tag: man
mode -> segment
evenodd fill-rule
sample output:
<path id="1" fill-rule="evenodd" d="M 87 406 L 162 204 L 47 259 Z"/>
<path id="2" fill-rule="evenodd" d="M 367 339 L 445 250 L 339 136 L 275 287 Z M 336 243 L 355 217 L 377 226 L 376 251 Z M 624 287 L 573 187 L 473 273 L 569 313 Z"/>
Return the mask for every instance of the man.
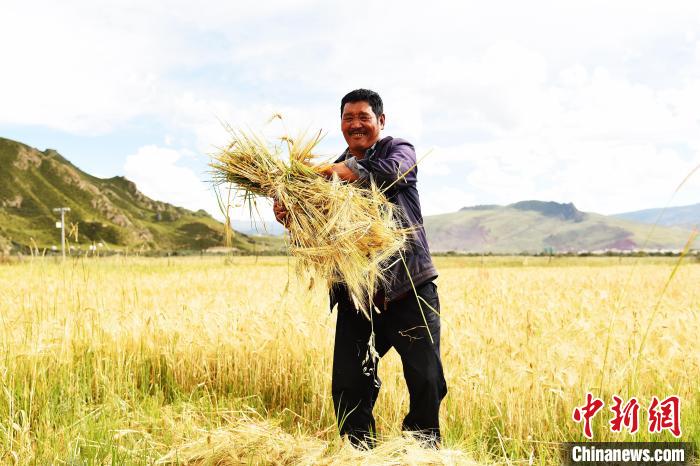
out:
<path id="1" fill-rule="evenodd" d="M 401 257 L 396 258 L 388 273 L 389 283 L 375 296 L 371 322 L 356 309 L 344 286 L 338 285 L 331 290 L 331 310 L 337 303 L 338 309 L 333 363 L 332 394 L 341 436 L 346 434 L 355 445 L 372 446 L 374 442 L 375 424 L 372 412 L 381 384 L 377 376 L 378 359 L 368 347 L 374 330 L 374 347 L 380 359 L 393 346 L 400 355 L 410 398 L 410 407 L 401 427 L 436 447 L 440 441 L 439 406 L 447 391 L 440 356 L 440 321 L 437 288 L 433 281 L 437 276 L 427 244 L 416 185 L 417 179 L 416 155 L 413 146 L 405 140 L 388 137 L 379 139 L 385 123 L 382 100 L 376 92 L 358 88 L 341 99 L 341 129 L 349 148 L 322 174 L 329 178 L 335 174 L 342 180 L 368 185 L 371 181 L 385 191 L 387 198 L 402 210 L 401 220 L 404 226 L 412 228 L 412 237 Z M 285 224 L 287 211 L 276 201 L 274 209 L 277 220 Z"/>

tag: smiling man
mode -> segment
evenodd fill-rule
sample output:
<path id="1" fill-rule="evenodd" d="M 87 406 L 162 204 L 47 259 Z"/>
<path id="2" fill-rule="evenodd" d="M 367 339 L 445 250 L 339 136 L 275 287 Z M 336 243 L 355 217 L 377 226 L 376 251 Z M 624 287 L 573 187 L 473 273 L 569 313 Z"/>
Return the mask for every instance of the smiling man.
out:
<path id="1" fill-rule="evenodd" d="M 341 129 L 348 146 L 344 152 L 323 174 L 330 178 L 335 174 L 342 180 L 368 185 L 374 183 L 385 191 L 387 198 L 401 210 L 400 218 L 404 227 L 411 228 L 412 235 L 402 256 L 394 259 L 388 274 L 389 281 L 374 298 L 375 308 L 371 323 L 356 308 L 345 286 L 337 285 L 331 291 L 331 308 L 338 306 L 333 364 L 332 395 L 341 435 L 347 435 L 356 446 L 373 446 L 375 439 L 375 421 L 372 413 L 381 385 L 377 372 L 379 359 L 394 347 L 400 356 L 410 397 L 410 407 L 402 426 L 403 430 L 412 432 L 429 445 L 436 446 L 440 443 L 439 407 L 447 391 L 440 355 L 440 307 L 436 284 L 437 272 L 432 262 L 424 229 L 417 187 L 417 161 L 413 146 L 407 141 L 389 136 L 380 138 L 385 122 L 382 99 L 375 91 L 357 88 L 341 99 Z M 281 223 L 285 222 L 286 212 L 282 205 L 275 203 L 275 215 Z M 372 356 L 369 345 L 373 329 L 376 355 Z"/>

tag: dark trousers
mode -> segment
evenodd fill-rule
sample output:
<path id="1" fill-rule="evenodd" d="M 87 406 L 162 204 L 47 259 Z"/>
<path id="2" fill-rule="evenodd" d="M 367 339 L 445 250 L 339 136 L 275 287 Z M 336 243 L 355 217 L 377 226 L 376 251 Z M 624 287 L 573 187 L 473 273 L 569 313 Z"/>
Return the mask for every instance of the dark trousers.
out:
<path id="1" fill-rule="evenodd" d="M 365 442 L 370 446 L 374 444 L 375 422 L 372 412 L 381 383 L 377 375 L 378 361 L 393 346 L 400 356 L 410 397 L 410 409 L 402 424 L 402 430 L 415 432 L 432 444 L 440 442 L 439 415 L 440 404 L 447 392 L 440 355 L 440 323 L 437 287 L 434 283 L 429 282 L 417 287 L 416 291 L 426 302 L 420 301 L 422 312 L 413 291 L 408 297 L 389 303 L 388 307 L 380 313 L 373 312 L 372 323 L 358 311 L 347 297 L 339 299 L 333 365 L 332 394 L 341 436 L 347 435 L 354 444 Z M 373 326 L 375 336 L 374 346 L 377 353 L 373 356 L 367 349 Z M 435 311 L 424 303 L 428 303 Z"/>

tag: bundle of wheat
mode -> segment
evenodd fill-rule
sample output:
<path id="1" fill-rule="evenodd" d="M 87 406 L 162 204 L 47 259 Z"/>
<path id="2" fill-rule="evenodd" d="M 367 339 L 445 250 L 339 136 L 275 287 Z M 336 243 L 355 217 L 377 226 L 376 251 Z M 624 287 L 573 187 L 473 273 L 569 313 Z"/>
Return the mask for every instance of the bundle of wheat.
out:
<path id="1" fill-rule="evenodd" d="M 320 140 L 320 133 L 314 137 L 282 138 L 283 144 L 287 149 L 289 161 L 282 160 L 282 147 L 272 145 L 259 136 L 229 128 L 233 142 L 216 154 L 211 165 L 214 169 L 214 180 L 218 183 L 231 183 L 242 192 L 245 201 L 252 202 L 255 196 L 264 196 L 278 200 L 289 211 L 287 227 L 290 239 L 289 249 L 291 255 L 297 257 L 300 273 L 310 272 L 312 277 L 322 277 L 329 286 L 339 282 L 345 284 L 359 309 L 369 316 L 369 310 L 376 287 L 387 280 L 386 272 L 390 262 L 397 259 L 405 244 L 409 231 L 402 226 L 394 206 L 375 185 L 366 188 L 342 181 L 335 176 L 329 180 L 319 175 L 325 165 L 312 166 L 313 150 Z"/>
<path id="2" fill-rule="evenodd" d="M 183 465 L 223 465 L 261 464 L 298 465 L 384 465 L 388 466 L 409 465 L 421 466 L 426 465 L 450 465 L 479 466 L 464 452 L 459 450 L 426 448 L 423 443 L 407 433 L 403 435 L 385 438 L 373 449 L 357 449 L 346 440 L 342 441 L 328 442 L 313 436 L 293 435 L 270 422 L 249 417 L 243 417 L 210 431 L 202 432 L 201 437 L 197 439 L 187 440 L 157 460 L 155 464 L 162 465 L 178 464 Z"/>

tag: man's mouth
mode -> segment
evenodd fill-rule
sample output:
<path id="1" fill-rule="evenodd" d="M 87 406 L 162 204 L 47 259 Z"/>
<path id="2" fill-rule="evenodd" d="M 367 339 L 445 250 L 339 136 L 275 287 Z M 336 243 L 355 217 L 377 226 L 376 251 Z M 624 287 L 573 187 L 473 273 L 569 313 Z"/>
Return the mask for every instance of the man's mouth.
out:
<path id="1" fill-rule="evenodd" d="M 366 133 L 362 132 L 355 132 L 350 134 L 352 135 L 350 136 L 357 137 L 362 137 L 366 136 Z"/>

